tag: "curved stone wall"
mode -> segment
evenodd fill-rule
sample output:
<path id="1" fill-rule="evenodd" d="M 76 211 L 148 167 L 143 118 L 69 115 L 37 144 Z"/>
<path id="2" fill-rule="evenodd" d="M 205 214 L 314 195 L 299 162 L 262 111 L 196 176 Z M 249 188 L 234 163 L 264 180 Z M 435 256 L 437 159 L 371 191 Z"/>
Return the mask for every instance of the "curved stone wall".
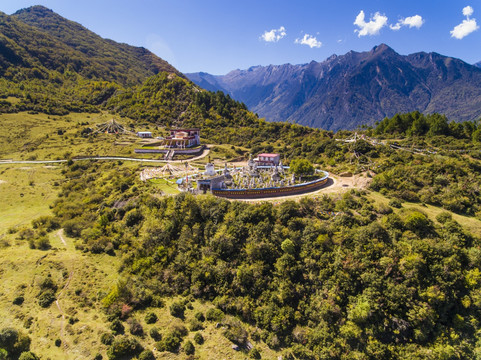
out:
<path id="1" fill-rule="evenodd" d="M 232 199 L 246 199 L 265 198 L 295 195 L 312 192 L 321 188 L 328 182 L 328 172 L 322 171 L 325 175 L 321 178 L 313 181 L 290 186 L 270 188 L 250 189 L 212 189 L 212 193 L 216 196 Z"/>

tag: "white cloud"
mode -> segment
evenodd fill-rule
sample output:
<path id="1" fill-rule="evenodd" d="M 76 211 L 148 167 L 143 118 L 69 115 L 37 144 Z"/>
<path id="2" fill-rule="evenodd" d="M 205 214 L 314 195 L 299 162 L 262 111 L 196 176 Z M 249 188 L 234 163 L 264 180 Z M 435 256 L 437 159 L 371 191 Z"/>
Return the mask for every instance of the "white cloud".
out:
<path id="1" fill-rule="evenodd" d="M 414 16 L 403 18 L 398 21 L 395 25 L 390 25 L 391 30 L 398 30 L 403 26 L 409 26 L 407 27 L 412 28 L 414 27 L 419 29 L 423 24 L 424 23 L 424 19 L 419 15 L 414 15 Z"/>
<path id="2" fill-rule="evenodd" d="M 322 42 L 318 41 L 314 36 L 307 34 L 306 33 L 302 39 L 299 38 L 295 40 L 295 43 L 300 44 L 306 45 L 310 47 L 311 48 L 319 48 L 322 46 Z"/>
<path id="3" fill-rule="evenodd" d="M 463 8 L 463 15 L 468 17 L 472 15 L 474 12 L 473 8 L 471 6 L 467 6 Z"/>
<path id="4" fill-rule="evenodd" d="M 287 35 L 286 30 L 284 26 L 282 26 L 278 29 L 273 29 L 269 31 L 265 31 L 263 35 L 262 34 L 261 39 L 267 42 L 277 42 Z"/>
<path id="5" fill-rule="evenodd" d="M 466 36 L 475 31 L 479 29 L 479 27 L 477 24 L 476 19 L 470 19 L 469 17 L 473 14 L 474 10 L 471 6 L 466 6 L 463 10 L 463 15 L 467 17 L 462 23 L 454 27 L 454 29 L 450 32 L 452 37 L 458 39 L 462 39 Z"/>
<path id="6" fill-rule="evenodd" d="M 369 35 L 377 35 L 382 28 L 387 24 L 388 19 L 386 16 L 382 15 L 378 12 L 376 12 L 369 22 L 365 22 L 365 14 L 362 9 L 355 19 L 354 25 L 358 26 L 361 29 L 356 29 L 355 32 L 358 32 L 358 37 Z"/>
<path id="7" fill-rule="evenodd" d="M 479 27 L 477 24 L 475 19 L 470 19 L 468 20 L 463 20 L 463 22 L 455 27 L 450 33 L 451 33 L 451 37 L 458 38 L 456 39 L 461 39 L 473 32 L 479 29 Z"/>

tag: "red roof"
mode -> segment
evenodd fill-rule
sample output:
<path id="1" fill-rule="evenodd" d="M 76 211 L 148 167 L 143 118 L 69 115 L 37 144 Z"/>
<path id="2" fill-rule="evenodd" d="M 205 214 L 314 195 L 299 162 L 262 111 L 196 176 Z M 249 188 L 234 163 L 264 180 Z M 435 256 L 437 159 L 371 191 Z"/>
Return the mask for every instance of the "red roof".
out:
<path id="1" fill-rule="evenodd" d="M 173 130 L 174 132 L 185 131 L 200 131 L 200 129 L 198 128 L 180 128 L 178 129 L 170 129 L 171 133 Z"/>
<path id="2" fill-rule="evenodd" d="M 259 157 L 269 157 L 273 158 L 281 156 L 278 154 L 262 153 L 257 156 Z"/>

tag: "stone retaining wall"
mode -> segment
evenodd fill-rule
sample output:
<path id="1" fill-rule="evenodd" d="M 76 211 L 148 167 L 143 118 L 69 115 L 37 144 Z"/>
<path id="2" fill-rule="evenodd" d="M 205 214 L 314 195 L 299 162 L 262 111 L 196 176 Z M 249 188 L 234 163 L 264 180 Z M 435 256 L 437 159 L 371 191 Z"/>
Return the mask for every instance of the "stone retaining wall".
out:
<path id="1" fill-rule="evenodd" d="M 315 191 L 323 187 L 328 182 L 328 175 L 327 175 L 320 179 L 302 184 L 284 187 L 255 189 L 213 189 L 212 192 L 215 196 L 233 199 L 247 199 L 264 198 L 277 197 L 302 194 Z"/>

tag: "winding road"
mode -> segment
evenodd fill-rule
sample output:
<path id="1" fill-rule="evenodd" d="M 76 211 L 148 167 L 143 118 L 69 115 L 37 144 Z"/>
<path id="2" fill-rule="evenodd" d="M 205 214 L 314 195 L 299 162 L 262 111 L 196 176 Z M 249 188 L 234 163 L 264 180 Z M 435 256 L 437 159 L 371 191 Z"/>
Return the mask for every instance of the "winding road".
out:
<path id="1" fill-rule="evenodd" d="M 72 158 L 71 161 L 94 160 L 108 160 L 113 161 L 117 160 L 126 161 L 145 162 L 152 163 L 181 163 L 193 161 L 200 159 L 208 155 L 211 148 L 207 146 L 201 155 L 194 157 L 190 159 L 182 160 L 174 160 L 152 159 L 147 159 L 128 157 L 104 156 L 89 156 Z M 0 165 L 3 164 L 49 164 L 64 163 L 69 161 L 68 159 L 52 160 L 22 160 L 4 159 L 0 159 Z"/>

